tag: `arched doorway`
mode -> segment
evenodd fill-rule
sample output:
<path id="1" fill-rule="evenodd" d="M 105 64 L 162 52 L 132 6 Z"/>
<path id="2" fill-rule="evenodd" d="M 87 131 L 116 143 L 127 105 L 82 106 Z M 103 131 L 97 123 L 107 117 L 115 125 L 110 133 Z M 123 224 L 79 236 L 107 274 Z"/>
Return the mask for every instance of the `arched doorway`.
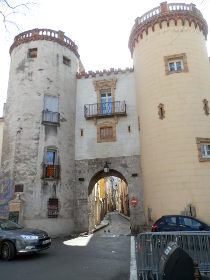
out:
<path id="1" fill-rule="evenodd" d="M 128 188 L 129 202 L 130 202 L 131 198 L 135 198 L 137 202 L 136 205 L 132 205 L 129 203 L 130 219 L 130 225 L 132 233 L 137 233 L 141 231 L 141 226 L 145 225 L 145 219 L 143 201 L 142 180 L 140 164 L 140 160 L 139 156 L 133 156 L 129 157 L 120 157 L 98 158 L 84 160 L 80 160 L 76 161 L 75 186 L 74 212 L 75 232 L 79 233 L 88 231 L 92 227 L 94 226 L 93 218 L 90 220 L 91 212 L 93 217 L 93 204 L 90 210 L 90 194 L 92 193 L 94 186 L 100 179 L 113 176 L 118 178 L 122 180 L 127 184 Z M 104 167 L 106 162 L 110 163 L 109 164 L 109 172 L 104 172 Z"/>
<path id="2" fill-rule="evenodd" d="M 116 170 L 110 168 L 109 172 L 105 172 L 102 170 L 98 172 L 91 178 L 88 189 L 88 231 L 91 232 L 96 226 L 100 224 L 108 212 L 118 211 L 119 213 L 123 215 L 129 219 L 130 214 L 128 184 L 126 178 L 122 174 Z"/>

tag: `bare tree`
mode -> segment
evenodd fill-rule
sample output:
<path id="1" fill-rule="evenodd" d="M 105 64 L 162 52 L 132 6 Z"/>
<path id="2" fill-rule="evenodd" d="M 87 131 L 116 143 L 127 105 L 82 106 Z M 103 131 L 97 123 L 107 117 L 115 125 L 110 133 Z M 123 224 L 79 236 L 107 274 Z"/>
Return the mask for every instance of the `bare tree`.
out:
<path id="1" fill-rule="evenodd" d="M 27 11 L 29 11 L 30 4 L 31 5 L 36 3 L 32 2 L 21 2 L 21 4 L 19 0 L 0 0 L 0 15 L 2 19 L 2 22 L 6 30 L 8 30 L 8 26 L 12 24 L 13 25 L 18 29 L 20 29 L 18 24 L 14 16 L 18 14 L 25 15 L 26 15 Z"/>

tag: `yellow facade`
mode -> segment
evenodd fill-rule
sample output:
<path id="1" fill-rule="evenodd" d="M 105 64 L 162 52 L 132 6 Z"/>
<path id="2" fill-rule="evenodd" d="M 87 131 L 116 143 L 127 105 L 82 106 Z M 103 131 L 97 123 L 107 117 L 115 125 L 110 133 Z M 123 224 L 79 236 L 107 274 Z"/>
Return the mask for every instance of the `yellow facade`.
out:
<path id="1" fill-rule="evenodd" d="M 194 21 L 188 22 L 195 11 L 191 5 L 192 11 L 178 12 L 176 20 L 169 17 L 172 12 L 167 11 L 167 3 L 162 3 L 166 6 L 156 23 L 151 19 L 151 26 L 147 26 L 143 32 L 133 44 L 133 55 L 137 101 L 137 108 L 140 119 L 140 130 L 141 158 L 144 194 L 145 214 L 150 207 L 153 221 L 165 214 L 180 214 L 190 205 L 195 206 L 197 216 L 210 224 L 210 161 L 200 162 L 198 158 L 198 150 L 196 142 L 196 137 L 210 138 L 210 115 L 206 115 L 203 108 L 203 100 L 207 99 L 210 103 L 210 67 L 207 53 L 205 37 L 205 22 L 202 18 L 199 22 L 204 23 L 201 29 Z M 186 54 L 188 71 L 179 72 L 167 75 L 164 57 L 185 53 Z M 164 104 L 164 118 L 159 118 L 158 109 L 159 104 Z M 167 12 L 168 19 L 164 20 L 164 12 Z"/>
<path id="2" fill-rule="evenodd" d="M 3 118 L 0 118 L 0 163 L 1 165 L 1 160 L 2 148 L 3 134 L 4 120 Z"/>

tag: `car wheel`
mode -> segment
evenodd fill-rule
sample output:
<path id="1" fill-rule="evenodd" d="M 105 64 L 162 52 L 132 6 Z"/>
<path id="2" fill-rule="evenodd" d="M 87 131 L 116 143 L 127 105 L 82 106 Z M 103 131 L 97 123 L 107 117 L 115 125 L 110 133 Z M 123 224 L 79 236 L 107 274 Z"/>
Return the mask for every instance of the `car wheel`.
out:
<path id="1" fill-rule="evenodd" d="M 5 260 L 10 260 L 14 258 L 15 256 L 15 246 L 13 245 L 14 244 L 8 241 L 5 242 L 4 241 L 1 247 L 1 257 Z"/>

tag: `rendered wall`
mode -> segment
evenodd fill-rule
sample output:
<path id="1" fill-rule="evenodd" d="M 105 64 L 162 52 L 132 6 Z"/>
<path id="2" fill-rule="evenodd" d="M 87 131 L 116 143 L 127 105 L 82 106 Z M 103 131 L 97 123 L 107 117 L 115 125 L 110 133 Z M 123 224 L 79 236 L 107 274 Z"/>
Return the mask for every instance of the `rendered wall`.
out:
<path id="1" fill-rule="evenodd" d="M 139 141 L 136 141 L 139 137 L 138 123 L 136 111 L 136 105 L 134 81 L 133 73 L 127 72 L 128 73 L 119 74 L 105 75 L 101 77 L 99 75 L 95 78 L 82 78 L 77 81 L 77 98 L 75 140 L 75 156 L 76 160 L 87 159 L 125 156 L 140 155 Z M 97 126 L 94 120 L 86 120 L 84 116 L 84 105 L 97 103 L 97 96 L 93 82 L 96 80 L 109 80 L 115 78 L 117 79 L 115 93 L 115 101 L 125 101 L 126 105 L 127 116 L 118 117 L 116 125 L 116 142 L 107 142 L 97 143 Z M 113 118 L 97 119 L 97 123 L 101 123 L 107 121 L 114 121 Z M 80 129 L 83 129 L 83 137 L 80 136 Z M 131 132 L 128 131 L 129 124 L 131 128 Z"/>
<path id="2" fill-rule="evenodd" d="M 2 165 L 5 175 L 10 177 L 14 190 L 14 184 L 24 184 L 24 193 L 22 197 L 24 201 L 23 208 L 23 223 L 29 227 L 37 227 L 42 229 L 46 229 L 49 233 L 58 234 L 66 234 L 74 230 L 74 209 L 73 204 L 74 196 L 73 192 L 74 186 L 74 165 L 75 149 L 74 145 L 75 139 L 75 114 L 76 92 L 76 74 L 78 67 L 78 61 L 75 55 L 67 48 L 55 42 L 40 40 L 21 44 L 13 49 L 11 56 L 11 63 L 7 102 L 5 116 L 5 127 L 4 132 Z M 61 167 L 61 180 L 43 180 L 43 166 L 45 150 L 49 145 L 58 148 L 59 158 L 59 163 Z M 44 108 L 44 94 L 58 96 L 59 100 L 60 126 L 47 126 L 42 124 L 42 111 Z M 47 210 L 48 204 L 48 198 L 57 197 L 59 201 L 59 214 L 57 219 L 49 219 Z M 38 53 L 37 58 L 27 58 L 28 48 L 38 48 Z M 63 64 L 63 55 L 71 59 L 71 66 L 69 67 Z"/>
<path id="3" fill-rule="evenodd" d="M 203 108 L 203 99 L 210 100 L 210 71 L 204 35 L 192 22 L 190 27 L 188 21 L 182 24 L 181 20 L 177 20 L 177 27 L 172 19 L 167 27 L 166 21 L 162 23 L 162 30 L 158 23 L 154 27 L 154 33 L 150 27 L 147 36 L 145 31 L 142 38 L 135 45 L 133 56 L 135 73 L 135 80 L 137 95 L 137 109 L 140 116 L 141 132 L 140 130 L 142 169 L 144 190 L 145 210 L 152 209 L 152 219 L 155 220 L 164 214 L 178 214 L 183 212 L 189 204 L 195 206 L 198 217 L 210 224 L 210 171 L 210 162 L 199 162 L 196 137 L 210 138 L 209 116 L 205 115 Z M 164 56 L 186 53 L 189 72 L 166 75 L 165 71 Z M 165 117 L 162 121 L 158 115 L 158 107 L 159 103 L 164 103 Z"/>
<path id="4" fill-rule="evenodd" d="M 1 162 L 2 148 L 3 134 L 4 120 L 3 118 L 0 118 L 0 164 L 1 166 Z"/>

